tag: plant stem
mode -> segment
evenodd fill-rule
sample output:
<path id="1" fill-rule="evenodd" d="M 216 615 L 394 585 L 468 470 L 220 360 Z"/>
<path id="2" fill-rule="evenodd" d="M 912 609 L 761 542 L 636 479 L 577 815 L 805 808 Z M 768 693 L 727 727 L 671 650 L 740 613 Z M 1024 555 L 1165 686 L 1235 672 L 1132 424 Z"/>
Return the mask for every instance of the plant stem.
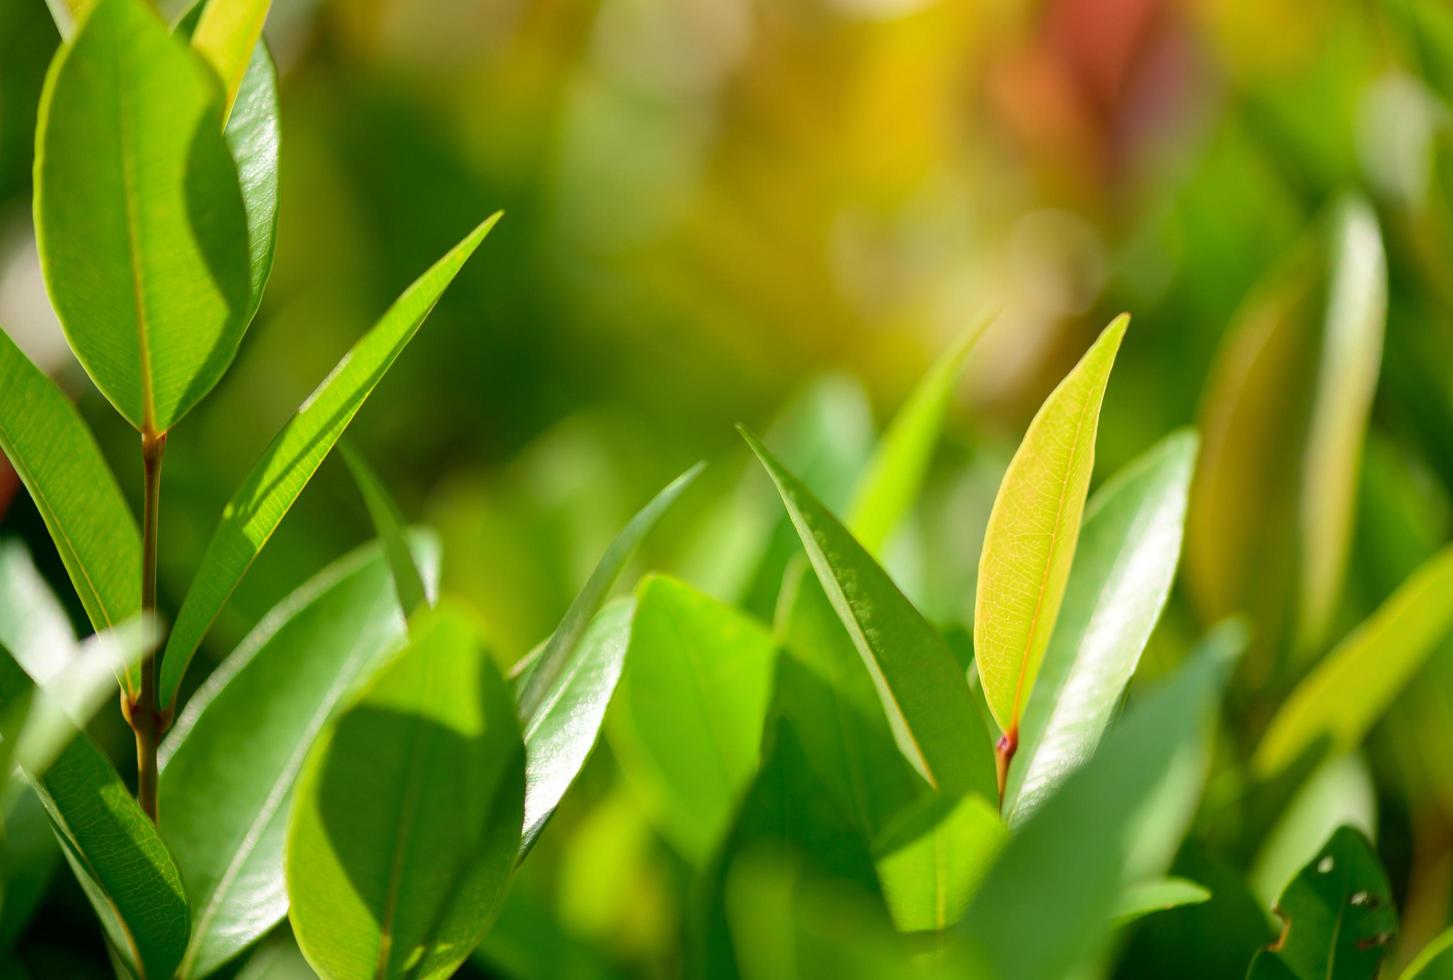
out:
<path id="1" fill-rule="evenodd" d="M 995 748 L 996 771 L 1000 804 L 1002 804 L 1007 784 L 1007 778 L 1010 764 L 1017 748 L 1018 737 L 1017 726 L 1001 736 L 996 743 Z"/>
<path id="2" fill-rule="evenodd" d="M 158 819 L 157 798 L 157 750 L 163 723 L 159 709 L 155 652 L 159 647 L 159 637 L 148 637 L 148 650 L 141 662 L 141 689 L 126 715 L 135 733 L 137 752 L 137 799 L 143 810 L 155 823 Z M 155 617 L 159 502 L 162 464 L 166 435 L 142 432 L 142 454 L 144 466 L 144 485 L 142 583 L 142 604 L 144 616 Z"/>

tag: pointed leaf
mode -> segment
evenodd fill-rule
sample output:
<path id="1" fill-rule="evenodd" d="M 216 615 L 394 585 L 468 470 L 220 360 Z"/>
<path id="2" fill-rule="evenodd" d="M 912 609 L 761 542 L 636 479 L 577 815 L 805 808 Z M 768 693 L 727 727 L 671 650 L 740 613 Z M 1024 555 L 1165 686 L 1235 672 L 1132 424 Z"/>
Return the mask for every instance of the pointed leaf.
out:
<path id="1" fill-rule="evenodd" d="M 247 223 L 235 164 L 223 135 L 220 85 L 204 63 L 140 0 L 99 0 L 54 62 L 42 97 L 35 164 L 37 245 L 51 299 L 73 350 L 100 390 L 136 429 L 164 433 L 216 384 L 232 360 L 245 328 L 250 295 Z"/>
<path id="2" fill-rule="evenodd" d="M 994 772 L 988 744 L 963 720 L 974 717 L 974 705 L 964 676 L 943 641 L 876 562 L 804 486 L 778 462 L 755 437 L 743 430 L 743 435 L 775 483 L 818 578 L 873 679 L 901 751 L 930 785 L 947 793 L 977 792 L 989 799 L 994 791 Z"/>
<path id="3" fill-rule="evenodd" d="M 1443 549 L 1413 573 L 1393 595 L 1319 663 L 1297 687 L 1274 718 L 1253 759 L 1253 768 L 1263 776 L 1275 774 L 1290 764 L 1319 739 L 1330 735 L 1333 751 L 1342 752 L 1355 748 L 1453 626 L 1453 545 Z"/>
<path id="4" fill-rule="evenodd" d="M 1361 455 L 1380 367 L 1387 306 L 1387 266 L 1376 216 L 1365 202 L 1354 198 L 1341 204 L 1335 216 L 1335 253 L 1313 409 L 1303 462 L 1300 514 L 1300 567 L 1299 642 L 1303 650 L 1317 649 L 1324 640 L 1340 595 L 1349 551 Z"/>
<path id="5" fill-rule="evenodd" d="M 525 820 L 521 843 L 522 861 L 585 763 L 598 738 L 603 720 L 621 675 L 631 635 L 636 601 L 626 596 L 608 603 L 588 626 L 571 658 L 569 669 L 558 679 L 542 709 L 523 728 L 526 756 Z"/>
<path id="6" fill-rule="evenodd" d="M 362 496 L 382 546 L 389 565 L 400 608 L 407 619 L 430 601 L 421 575 L 411 554 L 401 515 L 388 492 L 368 465 L 348 444 L 344 443 L 338 448 Z"/>
<path id="7" fill-rule="evenodd" d="M 509 691 L 476 638 L 468 615 L 443 604 L 420 617 L 411 643 L 313 745 L 302 770 L 287 830 L 286 875 L 292 927 L 309 965 L 326 977 L 440 977 L 450 975 L 466 959 L 493 921 L 516 860 L 523 814 L 524 752 Z"/>
<path id="8" fill-rule="evenodd" d="M 1012 742 L 1016 738 L 1023 708 L 1031 693 L 1054 626 L 1069 575 L 1093 465 L 1100 406 L 1128 320 L 1124 314 L 1113 321 L 1077 365 L 1041 406 L 1008 468 L 991 511 L 980 561 L 974 620 L 975 657 L 987 702 L 998 724 Z"/>
<path id="9" fill-rule="evenodd" d="M 193 932 L 176 975 L 182 978 L 206 976 L 281 922 L 287 912 L 283 851 L 286 819 L 305 754 L 345 697 L 404 639 L 404 625 L 393 596 L 389 566 L 377 544 L 370 544 L 334 562 L 274 608 L 192 697 L 159 751 L 159 797 L 167 838 L 177 856 L 193 908 Z M 431 538 L 415 538 L 415 551 L 433 579 L 437 574 L 439 548 Z M 238 747 L 246 745 L 247 765 L 238 765 Z"/>
<path id="10" fill-rule="evenodd" d="M 1389 882 L 1373 848 L 1360 831 L 1345 826 L 1336 831 L 1319 852 L 1284 891 L 1275 909 L 1284 922 L 1281 938 L 1255 956 L 1247 980 L 1278 980 L 1289 977 L 1298 980 L 1349 980 L 1376 976 L 1397 932 L 1398 923 Z"/>
<path id="11" fill-rule="evenodd" d="M 1010 768 L 1003 809 L 1010 826 L 1018 826 L 1075 769 L 1092 755 L 1128 683 L 1165 604 L 1176 572 L 1197 445 L 1195 433 L 1184 431 L 1168 437 L 1106 484 L 1089 503 L 1060 615 L 1037 682 L 1026 707 L 1018 751 Z"/>
<path id="12" fill-rule="evenodd" d="M 627 658 L 611 720 L 610 736 L 627 779 L 664 835 L 695 865 L 704 866 L 716 849 L 757 769 L 763 728 L 770 696 L 776 645 L 768 632 L 748 617 L 681 582 L 662 576 L 649 576 L 640 585 Z"/>
<path id="13" fill-rule="evenodd" d="M 1111 926 L 1107 912 L 1119 893 L 1138 813 L 1152 797 L 1180 751 L 1194 742 L 1209 719 L 1232 660 L 1245 643 L 1243 629 L 1222 628 L 1167 682 L 1144 699 L 1108 737 L 1092 759 L 1067 779 L 1059 791 L 1034 813 L 1000 853 L 972 901 L 960 928 L 965 939 L 998 976 L 1032 980 L 1062 978 L 1095 949 Z"/>
<path id="14" fill-rule="evenodd" d="M 1182 878 L 1169 877 L 1139 882 L 1128 886 L 1122 890 L 1112 909 L 1112 918 L 1116 927 L 1123 927 L 1154 913 L 1188 905 L 1200 904 L 1211 899 L 1211 892 L 1197 883 Z"/>
<path id="15" fill-rule="evenodd" d="M 208 0 L 192 38 L 193 47 L 206 58 L 221 80 L 225 91 L 224 120 L 230 115 L 261 35 L 271 0 Z"/>
<path id="16" fill-rule="evenodd" d="M 159 697 L 162 704 L 173 705 L 186 669 L 201 640 L 251 564 L 362 405 L 414 335 L 448 285 L 498 219 L 498 213 L 480 225 L 415 282 L 353 347 L 302 405 L 265 450 L 225 508 L 176 619 L 160 667 Z"/>
<path id="17" fill-rule="evenodd" d="M 0 331 L 0 445 L 37 506 L 91 623 L 97 632 L 114 627 L 140 613 L 141 544 L 136 522 L 93 437 L 77 411 L 53 383 L 32 364 L 7 335 Z"/>

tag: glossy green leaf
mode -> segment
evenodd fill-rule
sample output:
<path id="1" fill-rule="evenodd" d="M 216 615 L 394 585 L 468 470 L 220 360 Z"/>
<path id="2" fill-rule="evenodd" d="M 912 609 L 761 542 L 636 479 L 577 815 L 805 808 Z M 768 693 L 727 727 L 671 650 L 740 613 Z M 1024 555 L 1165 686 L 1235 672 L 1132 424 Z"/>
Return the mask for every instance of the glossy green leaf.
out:
<path id="1" fill-rule="evenodd" d="M 1376 976 L 1397 932 L 1398 923 L 1389 882 L 1373 848 L 1360 831 L 1346 827 L 1338 829 L 1283 893 L 1275 910 L 1283 921 L 1282 935 L 1276 942 L 1257 954 L 1248 973 L 1248 980 L 1349 980 Z"/>
<path id="2" fill-rule="evenodd" d="M 193 47 L 207 59 L 221 80 L 226 94 L 223 113 L 224 120 L 230 115 L 262 33 L 271 0 L 208 0 L 192 37 Z"/>
<path id="3" fill-rule="evenodd" d="M 388 562 L 400 608 L 407 619 L 430 601 L 423 579 L 411 553 L 402 518 L 388 491 L 361 456 L 344 442 L 339 449 L 365 503 Z"/>
<path id="4" fill-rule="evenodd" d="M 1148 915 L 1184 906 L 1203 903 L 1211 899 L 1211 892 L 1195 882 L 1175 877 L 1168 877 L 1133 883 L 1122 890 L 1112 909 L 1112 918 L 1116 926 L 1121 927 L 1128 925 Z"/>
<path id="5" fill-rule="evenodd" d="M 1354 749 L 1441 640 L 1453 629 L 1453 546 L 1446 547 L 1414 572 L 1396 592 L 1315 667 L 1284 703 L 1258 747 L 1252 763 L 1256 771 L 1265 776 L 1281 771 L 1320 739 L 1330 737 L 1334 752 Z"/>
<path id="6" fill-rule="evenodd" d="M 1012 827 L 1021 824 L 1075 768 L 1091 757 L 1135 669 L 1167 599 L 1178 562 L 1197 444 L 1195 433 L 1184 430 L 1165 439 L 1107 483 L 1088 504 L 1075 560 L 1053 636 L 1025 710 L 1019 747 L 1010 768 L 1004 801 L 1004 815 Z"/>
<path id="7" fill-rule="evenodd" d="M 0 331 L 0 445 L 36 504 L 92 625 L 99 632 L 116 626 L 140 613 L 141 545 L 136 522 L 91 433 L 76 410 L 55 385 L 30 362 L 7 335 Z"/>
<path id="8" fill-rule="evenodd" d="M 159 798 L 165 832 L 181 866 L 193 910 L 193 930 L 177 976 L 194 978 L 214 971 L 281 921 L 287 913 L 283 852 L 287 815 L 304 756 L 343 700 L 404 637 L 404 625 L 393 596 L 389 565 L 377 544 L 370 544 L 334 562 L 272 610 L 191 698 L 160 750 Z M 413 545 L 421 564 L 436 577 L 440 549 L 432 539 L 418 536 Z M 246 745 L 246 765 L 239 765 L 238 747 Z"/>
<path id="9" fill-rule="evenodd" d="M 573 653 L 567 671 L 561 675 L 533 719 L 524 724 L 522 733 L 526 751 L 525 819 L 521 842 L 521 859 L 528 852 L 588 758 L 598 738 L 606 712 L 619 681 L 631 636 L 636 601 L 626 596 L 608 603 L 589 625 Z"/>
<path id="10" fill-rule="evenodd" d="M 610 719 L 610 735 L 629 782 L 661 830 L 690 862 L 703 867 L 717 847 L 759 765 L 762 732 L 770 697 L 776 646 L 770 634 L 749 617 L 677 580 L 652 575 L 641 582 L 620 689 Z"/>
<path id="11" fill-rule="evenodd" d="M 990 710 L 1011 741 L 1016 738 L 1024 706 L 1030 696 L 1054 627 L 1071 568 L 1093 465 L 1101 401 L 1129 318 L 1125 314 L 1114 320 L 1076 366 L 1041 406 L 1008 468 L 991 512 L 980 560 L 974 619 L 975 660 Z"/>
<path id="12" fill-rule="evenodd" d="M 37 138 L 35 206 L 37 243 L 51 300 L 74 352 L 101 391 L 133 426 L 142 431 L 166 432 L 216 384 L 232 360 L 246 327 L 251 290 L 247 222 L 236 167 L 223 134 L 222 92 L 215 76 L 143 0 L 99 0 L 54 62 L 42 98 Z"/>
<path id="13" fill-rule="evenodd" d="M 159 697 L 162 704 L 173 705 L 186 669 L 201 640 L 251 564 L 361 406 L 414 335 L 448 285 L 498 219 L 498 213 L 481 224 L 413 284 L 354 346 L 301 406 L 264 451 L 225 508 L 174 623 L 160 667 Z"/>
<path id="14" fill-rule="evenodd" d="M 76 734 L 43 776 L 32 775 L 31 783 L 40 798 L 65 855 L 94 910 L 111 945 L 135 974 L 147 978 L 169 978 L 181 957 L 189 929 L 188 907 L 179 871 L 165 843 L 101 751 L 87 735 Z M 0 706 L 7 706 L 28 695 L 33 684 L 11 657 L 0 657 Z"/>
<path id="15" fill-rule="evenodd" d="M 695 479 L 705 464 L 698 463 L 666 486 L 634 516 L 607 549 L 584 586 L 568 608 L 561 622 L 531 662 L 529 672 L 523 677 L 518 698 L 521 716 L 527 728 L 532 725 L 547 703 L 555 697 L 562 678 L 569 670 L 573 654 L 592 619 L 600 609 L 618 578 L 649 532 Z"/>
<path id="16" fill-rule="evenodd" d="M 1025 822 L 994 861 L 959 927 L 966 941 L 992 969 L 992 975 L 1027 980 L 1058 980 L 1096 950 L 1111 925 L 1108 913 L 1123 885 L 1124 864 L 1133 846 L 1134 818 L 1152 797 L 1179 753 L 1198 738 L 1209 719 L 1232 662 L 1246 641 L 1242 628 L 1223 627 L 1169 680 L 1139 703 L 1109 735 L 1090 761 L 1070 775 L 1059 790 Z"/>
<path id="17" fill-rule="evenodd" d="M 899 748 L 929 785 L 951 795 L 971 791 L 992 799 L 995 783 L 990 747 L 975 727 L 963 725 L 976 711 L 965 677 L 944 642 L 874 560 L 826 508 L 753 437 L 743 429 L 743 435 L 773 479 L 820 582 L 873 679 Z"/>
<path id="18" fill-rule="evenodd" d="M 1450 980 L 1453 976 L 1453 927 L 1440 934 L 1423 948 L 1401 976 L 1401 980 Z"/>
<path id="19" fill-rule="evenodd" d="M 1380 367 L 1387 308 L 1387 267 L 1377 217 L 1364 201 L 1352 199 L 1342 203 L 1335 213 L 1333 266 L 1311 421 L 1304 452 L 1300 509 L 1300 563 L 1299 644 L 1304 651 L 1318 649 L 1325 638 L 1340 596 L 1348 558 L 1361 455 Z"/>
<path id="20" fill-rule="evenodd" d="M 948 350 L 933 366 L 909 396 L 882 437 L 857 488 L 847 524 L 858 541 L 870 553 L 878 555 L 892 533 L 918 497 L 942 429 L 943 423 L 967 357 L 994 319 L 983 316 L 952 349 Z"/>
<path id="21" fill-rule="evenodd" d="M 523 815 L 524 751 L 509 690 L 477 640 L 468 614 L 443 604 L 419 617 L 412 641 L 316 741 L 304 764 L 288 824 L 285 862 L 290 921 L 304 955 L 316 971 L 329 978 L 401 977 L 422 978 L 451 976 L 478 943 L 493 920 L 516 861 Z"/>

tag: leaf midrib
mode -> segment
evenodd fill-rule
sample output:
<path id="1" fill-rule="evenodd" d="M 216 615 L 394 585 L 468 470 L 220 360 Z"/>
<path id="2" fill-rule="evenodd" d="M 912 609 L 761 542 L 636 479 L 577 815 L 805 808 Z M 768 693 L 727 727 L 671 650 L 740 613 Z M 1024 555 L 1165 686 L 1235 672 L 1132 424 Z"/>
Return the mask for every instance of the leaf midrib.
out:
<path id="1" fill-rule="evenodd" d="M 140 264 L 139 217 L 136 207 L 134 165 L 131 140 L 133 127 L 131 105 L 122 76 L 120 58 L 128 57 L 129 51 L 113 35 L 113 41 L 123 52 L 113 63 L 116 68 L 115 87 L 121 176 L 128 242 L 128 255 L 136 320 L 142 403 L 142 431 L 148 433 L 155 431 L 155 411 L 149 343 L 149 331 L 142 272 Z"/>

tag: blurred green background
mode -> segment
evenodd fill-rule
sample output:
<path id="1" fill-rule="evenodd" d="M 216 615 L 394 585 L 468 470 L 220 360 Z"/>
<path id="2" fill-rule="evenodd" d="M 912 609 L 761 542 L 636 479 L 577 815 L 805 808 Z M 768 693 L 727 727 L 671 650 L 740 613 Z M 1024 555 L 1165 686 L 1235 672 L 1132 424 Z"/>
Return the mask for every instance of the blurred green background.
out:
<path id="1" fill-rule="evenodd" d="M 654 539 L 640 565 L 666 568 L 771 619 L 774 563 L 795 548 L 732 428 L 739 421 L 768 432 L 830 502 L 840 504 L 881 426 L 931 360 L 987 310 L 999 318 L 970 360 L 945 445 L 912 527 L 894 545 L 892 569 L 928 615 L 951 630 L 968 625 L 981 533 L 1000 473 L 1034 409 L 1113 313 L 1134 317 L 1105 407 L 1096 473 L 1102 479 L 1174 427 L 1207 418 L 1207 383 L 1227 335 L 1324 235 L 1329 211 L 1348 192 L 1366 197 L 1380 217 L 1390 273 L 1388 325 L 1340 630 L 1361 620 L 1448 532 L 1453 473 L 1452 8 L 1418 0 L 569 0 L 275 0 L 267 32 L 282 74 L 282 202 L 276 264 L 262 310 L 224 382 L 170 437 L 163 498 L 161 608 L 175 610 L 223 503 L 274 431 L 399 291 L 490 210 L 508 213 L 355 423 L 349 436 L 382 474 L 409 518 L 438 527 L 446 541 L 444 587 L 475 606 L 505 663 L 547 636 L 611 535 L 653 490 L 699 457 L 712 462 L 702 485 Z M 617 782 L 604 749 L 546 836 L 481 958 L 482 968 L 531 975 L 675 972 L 683 871 Z M 142 484 L 134 436 L 89 385 L 62 340 L 43 293 L 29 214 L 35 104 L 57 36 L 43 0 L 6 0 L 0 7 L 0 324 L 75 396 L 134 499 Z M 1446 922 L 1453 871 L 1453 669 L 1446 649 L 1378 734 L 1358 780 L 1414 935 Z M 279 597 L 372 532 L 343 466 L 327 463 L 255 566 L 203 650 L 216 662 Z M 1269 556 L 1298 449 L 1299 384 L 1315 362 L 1315 329 L 1264 382 L 1269 445 L 1227 463 L 1246 489 L 1245 523 L 1268 532 L 1248 561 Z M 1229 753 L 1259 733 L 1291 680 L 1265 614 L 1266 650 L 1237 688 Z M 1208 616 L 1181 588 L 1147 657 L 1146 675 L 1174 662 Z M 57 584 L 66 582 L 33 508 L 0 473 L 1 530 L 24 537 Z M 62 946 L 88 914 L 61 876 L 33 942 Z M 1256 821 L 1250 816 L 1204 833 L 1230 861 Z M 120 719 L 99 723 L 126 759 Z"/>

